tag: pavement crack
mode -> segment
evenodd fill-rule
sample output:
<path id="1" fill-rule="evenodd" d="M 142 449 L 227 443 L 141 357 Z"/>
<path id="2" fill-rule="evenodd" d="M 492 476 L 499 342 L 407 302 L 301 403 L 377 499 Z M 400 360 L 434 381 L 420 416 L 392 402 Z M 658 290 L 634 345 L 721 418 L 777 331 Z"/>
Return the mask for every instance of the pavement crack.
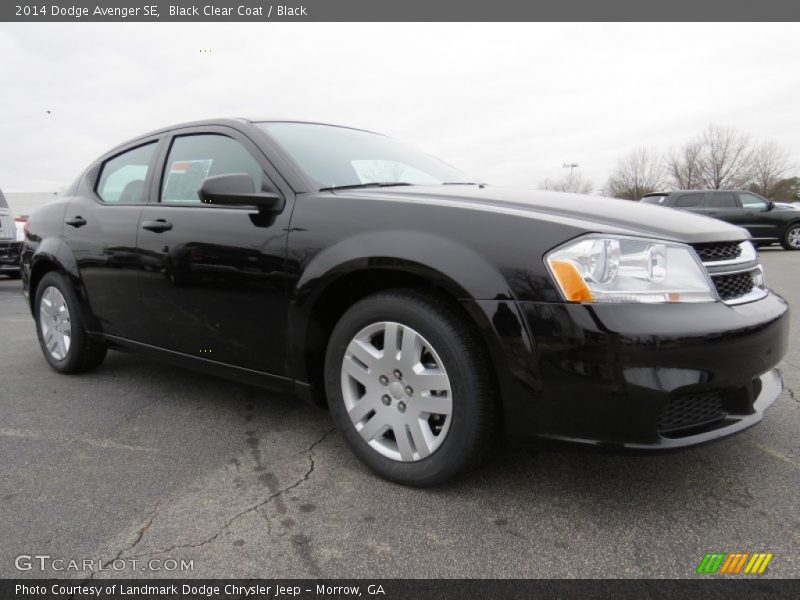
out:
<path id="1" fill-rule="evenodd" d="M 100 559 L 100 570 L 106 569 L 122 557 L 123 553 L 131 550 L 137 546 L 144 536 L 152 524 L 158 512 L 161 501 L 160 499 L 148 515 L 143 524 L 139 529 L 136 537 L 131 544 L 119 550 L 113 558 L 104 562 Z M 80 582 L 85 583 L 93 581 L 98 571 L 93 570 L 88 576 Z M 67 598 L 67 600 L 74 600 L 74 593 Z"/>
<path id="2" fill-rule="evenodd" d="M 233 525 L 239 519 L 251 513 L 256 512 L 263 507 L 282 495 L 294 489 L 308 481 L 314 473 L 316 466 L 314 452 L 317 446 L 324 442 L 331 433 L 335 432 L 337 428 L 331 428 L 299 454 L 306 455 L 309 460 L 309 466 L 302 476 L 288 485 L 272 493 L 258 502 L 242 510 L 229 519 L 212 535 L 196 543 L 184 544 L 175 544 L 163 549 L 136 555 L 129 556 L 130 559 L 163 554 L 182 549 L 192 549 L 204 546 L 215 541 Z M 144 527 L 139 538 L 131 547 L 135 546 L 144 534 L 146 527 Z"/>

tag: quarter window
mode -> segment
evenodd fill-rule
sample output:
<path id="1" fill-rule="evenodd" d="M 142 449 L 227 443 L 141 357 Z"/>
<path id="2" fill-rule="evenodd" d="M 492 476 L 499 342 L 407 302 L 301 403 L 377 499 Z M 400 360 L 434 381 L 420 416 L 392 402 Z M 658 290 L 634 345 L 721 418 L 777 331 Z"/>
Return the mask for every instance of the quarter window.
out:
<path id="1" fill-rule="evenodd" d="M 119 155 L 107 161 L 103 164 L 97 186 L 97 193 L 104 202 L 111 203 L 143 203 L 146 199 L 145 184 L 150 167 L 154 151 L 156 147 L 156 142 L 152 142 Z"/>
<path id="2" fill-rule="evenodd" d="M 211 176 L 240 173 L 247 173 L 253 178 L 255 189 L 261 190 L 263 173 L 259 164 L 239 142 L 224 135 L 212 134 L 201 134 L 177 137 L 172 144 L 165 168 L 162 185 L 161 201 L 173 203 L 201 203 L 197 191 L 204 179 Z"/>
<path id="3" fill-rule="evenodd" d="M 706 202 L 706 206 L 714 208 L 731 208 L 738 207 L 738 205 L 734 194 L 730 192 L 721 192 L 719 193 L 714 193 L 710 194 Z"/>

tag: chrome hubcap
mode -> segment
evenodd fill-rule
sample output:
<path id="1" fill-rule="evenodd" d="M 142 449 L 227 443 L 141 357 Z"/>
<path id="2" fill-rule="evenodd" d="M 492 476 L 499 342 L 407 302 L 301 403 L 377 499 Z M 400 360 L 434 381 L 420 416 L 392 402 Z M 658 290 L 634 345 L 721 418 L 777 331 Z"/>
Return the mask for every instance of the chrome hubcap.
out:
<path id="1" fill-rule="evenodd" d="M 44 290 L 41 298 L 39 314 L 39 319 L 42 337 L 45 346 L 50 355 L 57 360 L 63 360 L 68 354 L 71 343 L 71 324 L 69 311 L 63 295 L 57 288 L 50 286 Z"/>
<path id="2" fill-rule="evenodd" d="M 795 248 L 800 248 L 800 227 L 795 227 L 789 231 L 787 237 L 789 245 Z"/>
<path id="3" fill-rule="evenodd" d="M 449 430 L 452 418 L 452 398 L 450 381 L 440 357 L 428 341 L 412 328 L 393 322 L 380 322 L 365 327 L 349 343 L 344 356 L 341 372 L 341 384 L 345 407 L 356 430 L 371 447 L 384 456 L 402 462 L 418 461 L 432 454 L 441 446 Z"/>

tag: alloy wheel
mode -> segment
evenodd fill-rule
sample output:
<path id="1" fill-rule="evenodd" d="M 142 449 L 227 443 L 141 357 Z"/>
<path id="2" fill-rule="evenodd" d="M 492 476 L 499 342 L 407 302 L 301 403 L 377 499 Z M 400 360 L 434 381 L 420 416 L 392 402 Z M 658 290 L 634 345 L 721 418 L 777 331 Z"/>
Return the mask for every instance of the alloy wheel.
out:
<path id="1" fill-rule="evenodd" d="M 787 239 L 788 243 L 792 248 L 796 248 L 800 249 L 800 226 L 794 226 L 787 234 Z"/>

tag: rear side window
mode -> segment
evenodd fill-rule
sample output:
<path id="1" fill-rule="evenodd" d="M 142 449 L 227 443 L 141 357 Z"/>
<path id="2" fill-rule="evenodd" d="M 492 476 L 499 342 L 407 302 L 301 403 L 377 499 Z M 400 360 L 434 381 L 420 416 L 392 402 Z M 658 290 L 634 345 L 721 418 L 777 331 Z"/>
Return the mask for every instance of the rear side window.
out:
<path id="1" fill-rule="evenodd" d="M 161 196 L 162 202 L 181 203 L 201 203 L 197 191 L 206 177 L 228 174 L 248 173 L 253 179 L 255 190 L 261 189 L 263 173 L 259 164 L 239 142 L 226 136 L 215 134 L 197 134 L 176 137 L 170 150 L 164 172 Z"/>
<path id="2" fill-rule="evenodd" d="M 730 192 L 722 192 L 720 193 L 714 193 L 710 194 L 706 202 L 706 207 L 725 208 L 737 207 L 738 205 L 734 194 Z"/>
<path id="3" fill-rule="evenodd" d="M 699 206 L 702 200 L 706 193 L 690 193 L 680 195 L 676 198 L 675 205 L 677 207 L 695 207 Z"/>
<path id="4" fill-rule="evenodd" d="M 97 186 L 97 193 L 104 202 L 111 203 L 143 203 L 146 199 L 145 182 L 150 169 L 151 163 L 156 146 L 156 142 L 152 142 L 121 154 L 103 163 Z"/>

